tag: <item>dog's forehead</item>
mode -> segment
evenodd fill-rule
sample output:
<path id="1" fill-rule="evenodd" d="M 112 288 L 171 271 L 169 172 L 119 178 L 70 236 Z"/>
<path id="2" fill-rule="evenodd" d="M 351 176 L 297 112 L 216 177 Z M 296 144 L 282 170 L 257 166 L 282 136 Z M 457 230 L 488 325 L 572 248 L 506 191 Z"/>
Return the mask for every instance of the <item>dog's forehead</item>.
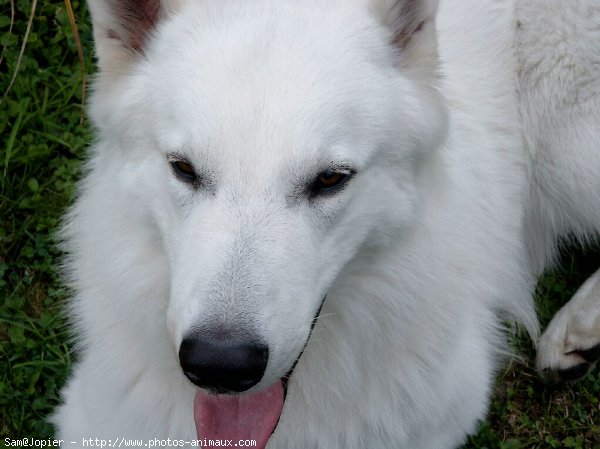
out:
<path id="1" fill-rule="evenodd" d="M 165 136 L 177 142 L 164 142 L 170 146 L 190 146 L 210 151 L 224 152 L 237 160 L 242 160 L 249 154 L 248 163 L 262 164 L 264 159 L 274 163 L 280 158 L 295 158 L 294 152 L 317 157 L 324 147 L 336 146 L 353 125 L 353 110 L 368 113 L 370 96 L 363 91 L 373 89 L 377 57 L 383 65 L 387 55 L 385 46 L 380 45 L 367 12 L 354 11 L 354 21 L 341 21 L 335 7 L 323 7 L 322 14 L 308 13 L 305 6 L 285 2 L 285 7 L 270 3 L 262 8 L 240 6 L 243 2 L 223 2 L 223 7 L 204 7 L 199 3 L 183 10 L 158 32 L 148 59 L 145 75 L 155 99 L 155 112 L 166 122 L 162 129 L 177 130 L 178 136 Z M 322 19 L 323 14 L 332 16 L 330 21 Z"/>

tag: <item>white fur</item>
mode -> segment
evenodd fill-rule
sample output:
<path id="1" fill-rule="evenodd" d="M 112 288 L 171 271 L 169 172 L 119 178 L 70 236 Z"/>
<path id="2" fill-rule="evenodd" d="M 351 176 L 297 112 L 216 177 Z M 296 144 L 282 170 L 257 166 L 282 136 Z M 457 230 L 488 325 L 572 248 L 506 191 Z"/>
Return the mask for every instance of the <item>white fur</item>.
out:
<path id="1" fill-rule="evenodd" d="M 587 364 L 587 360 L 579 353 L 583 350 L 593 348 L 599 344 L 600 328 L 600 269 L 585 282 L 567 305 L 558 312 L 538 343 L 538 353 L 537 364 L 540 371 L 548 369 L 568 369 L 583 364 Z"/>
<path id="2" fill-rule="evenodd" d="M 517 8 L 518 25 L 517 30 L 518 85 L 521 101 L 521 113 L 524 123 L 524 139 L 528 157 L 528 176 L 530 187 L 525 207 L 525 225 L 533 274 L 540 274 L 554 256 L 557 240 L 574 237 L 586 243 L 590 238 L 597 238 L 600 227 L 600 87 L 600 5 L 593 1 L 579 0 L 571 2 L 536 0 L 519 2 Z M 585 361 L 579 353 L 600 344 L 600 278 L 597 274 L 590 278 L 568 304 L 558 313 L 539 342 L 537 365 L 540 371 L 569 369 Z"/>
<path id="3" fill-rule="evenodd" d="M 598 228 L 600 155 L 597 139 L 567 150 L 537 149 L 537 135 L 549 135 L 537 104 L 550 105 L 563 90 L 549 74 L 548 88 L 536 96 L 520 77 L 522 105 L 516 96 L 517 74 L 542 54 L 548 57 L 538 68 L 541 77 L 555 69 L 550 44 L 536 48 L 534 38 L 522 38 L 515 57 L 515 5 L 509 0 L 441 0 L 434 27 L 435 2 L 407 2 L 407 8 L 418 8 L 405 20 L 386 0 L 234 1 L 170 2 L 141 55 L 129 51 L 107 31 L 120 29 L 105 0 L 91 0 L 101 70 L 90 110 L 99 134 L 79 196 L 65 227 L 70 277 L 76 293 L 70 309 L 79 334 L 80 358 L 54 419 L 64 440 L 75 441 L 82 437 L 195 438 L 192 405 L 195 389 L 180 370 L 176 352 L 184 334 L 195 326 L 217 326 L 256 331 L 270 346 L 269 366 L 257 389 L 264 388 L 285 374 L 299 354 L 323 295 L 327 296 L 320 318 L 291 379 L 284 410 L 268 448 L 452 448 L 462 443 L 486 412 L 495 369 L 506 346 L 500 321 L 513 318 L 537 336 L 537 326 L 531 294 L 537 273 L 550 262 L 555 238 L 567 229 L 589 234 Z M 332 197 L 309 200 L 300 188 L 330 162 L 350 163 L 358 172 L 345 189 Z M 172 151 L 184 152 L 210 182 L 196 192 L 173 177 L 165 156 Z M 550 184 L 575 203 L 577 218 L 547 221 L 542 212 L 562 217 L 562 201 L 548 197 L 535 179 Z M 580 201 L 571 193 L 567 172 L 547 167 L 577 166 L 582 180 Z M 518 9 L 520 20 L 563 16 L 549 7 L 536 10 Z M 572 103 L 573 117 L 581 110 L 591 116 L 600 87 L 591 83 L 589 104 Z M 524 115 L 529 152 L 524 149 L 519 106 Z M 401 48 L 388 44 L 397 35 L 404 37 Z M 549 31 L 535 26 L 529 30 L 537 36 Z M 414 35 L 409 34 L 424 19 L 426 24 Z"/>

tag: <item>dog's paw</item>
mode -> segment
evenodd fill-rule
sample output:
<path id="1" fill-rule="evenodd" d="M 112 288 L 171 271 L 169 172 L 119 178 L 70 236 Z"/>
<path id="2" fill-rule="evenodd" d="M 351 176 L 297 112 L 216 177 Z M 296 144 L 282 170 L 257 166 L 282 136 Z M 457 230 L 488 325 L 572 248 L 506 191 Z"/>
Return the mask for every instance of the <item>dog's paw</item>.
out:
<path id="1" fill-rule="evenodd" d="M 585 282 L 573 297 L 555 316 L 538 342 L 537 369 L 543 379 L 551 383 L 557 383 L 563 381 L 572 381 L 584 377 L 600 358 L 600 269 Z"/>

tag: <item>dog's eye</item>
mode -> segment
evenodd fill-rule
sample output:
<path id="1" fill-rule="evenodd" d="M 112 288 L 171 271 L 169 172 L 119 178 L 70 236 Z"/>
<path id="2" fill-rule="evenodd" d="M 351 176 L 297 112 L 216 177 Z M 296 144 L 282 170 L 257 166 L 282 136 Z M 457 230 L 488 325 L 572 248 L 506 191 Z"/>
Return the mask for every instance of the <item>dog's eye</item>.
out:
<path id="1" fill-rule="evenodd" d="M 349 170 L 333 170 L 329 169 L 319 174 L 310 187 L 310 194 L 313 196 L 334 193 L 340 190 L 344 185 L 352 176 L 353 172 Z"/>
<path id="2" fill-rule="evenodd" d="M 320 174 L 317 179 L 317 186 L 322 190 L 324 190 L 335 187 L 345 180 L 347 175 L 343 173 L 336 172 L 329 170 Z"/>
<path id="3" fill-rule="evenodd" d="M 171 160 L 169 162 L 174 173 L 177 178 L 186 183 L 193 184 L 198 181 L 198 177 L 194 168 L 192 164 L 185 160 Z"/>

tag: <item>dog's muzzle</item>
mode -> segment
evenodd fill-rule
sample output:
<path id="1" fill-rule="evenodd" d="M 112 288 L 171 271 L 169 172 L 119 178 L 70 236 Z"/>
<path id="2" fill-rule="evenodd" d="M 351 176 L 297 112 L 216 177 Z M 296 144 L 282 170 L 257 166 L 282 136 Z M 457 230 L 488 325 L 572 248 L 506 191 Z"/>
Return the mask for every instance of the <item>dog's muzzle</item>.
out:
<path id="1" fill-rule="evenodd" d="M 194 401 L 194 417 L 198 438 L 238 440 L 250 439 L 257 441 L 257 448 L 265 448 L 278 423 L 282 412 L 290 381 L 298 362 L 304 353 L 322 309 L 326 297 L 324 297 L 312 321 L 309 333 L 300 353 L 288 372 L 277 382 L 265 389 L 254 393 L 238 394 L 246 391 L 259 383 L 263 376 L 267 366 L 269 354 L 268 347 L 255 338 L 246 337 L 242 340 L 228 335 L 205 333 L 195 333 L 186 337 L 181 344 L 179 351 L 180 363 L 184 373 L 190 381 L 201 388 L 196 393 Z"/>

